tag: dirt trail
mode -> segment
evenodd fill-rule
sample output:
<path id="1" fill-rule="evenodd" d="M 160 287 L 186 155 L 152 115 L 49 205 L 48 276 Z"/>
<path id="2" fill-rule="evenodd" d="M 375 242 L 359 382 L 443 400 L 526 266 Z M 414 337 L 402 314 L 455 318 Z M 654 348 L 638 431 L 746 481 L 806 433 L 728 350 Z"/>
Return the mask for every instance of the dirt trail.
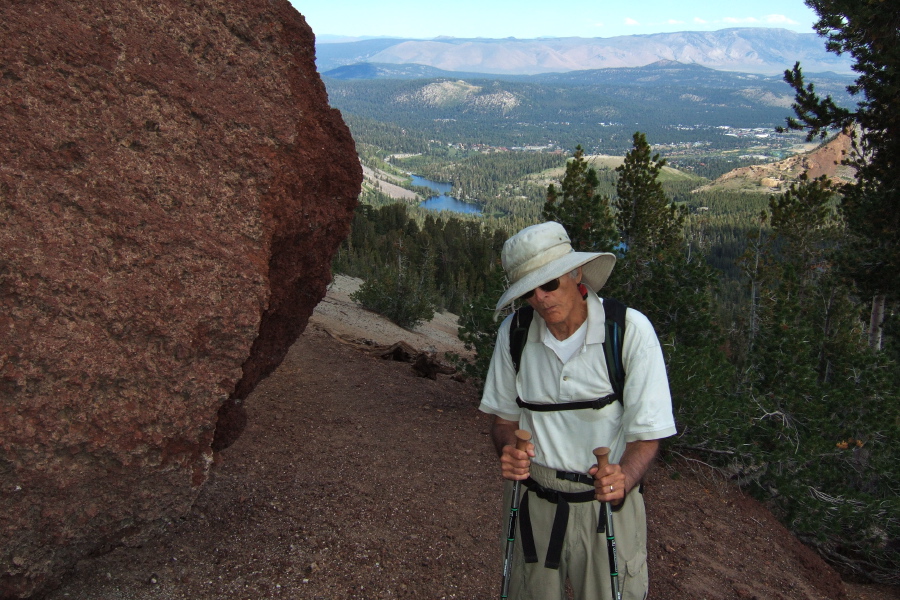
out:
<path id="1" fill-rule="evenodd" d="M 500 564 L 500 479 L 488 438 L 488 419 L 476 410 L 477 398 L 473 388 L 442 375 L 435 381 L 415 376 L 409 364 L 382 360 L 366 352 L 362 337 L 382 345 L 403 339 L 414 346 L 453 346 L 445 334 L 453 316 L 446 316 L 410 335 L 347 301 L 347 281 L 340 280 L 278 370 L 248 398 L 249 425 L 245 434 L 219 457 L 220 463 L 189 514 L 173 522 L 151 542 L 139 548 L 119 548 L 106 555 L 87 559 L 50 599 L 110 600 L 343 599 L 419 598 L 424 599 L 489 599 L 498 596 Z M 808 599 L 899 599 L 896 589 L 846 585 L 812 552 L 797 542 L 763 507 L 720 480 L 684 461 L 656 465 L 647 482 L 651 595 L 653 600 Z"/>

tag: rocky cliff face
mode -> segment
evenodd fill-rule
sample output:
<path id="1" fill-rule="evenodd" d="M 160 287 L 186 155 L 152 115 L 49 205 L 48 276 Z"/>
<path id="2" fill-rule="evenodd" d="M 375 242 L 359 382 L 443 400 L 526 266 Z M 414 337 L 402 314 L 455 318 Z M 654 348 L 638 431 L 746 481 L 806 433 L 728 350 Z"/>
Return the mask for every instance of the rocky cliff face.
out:
<path id="1" fill-rule="evenodd" d="M 314 36 L 302 17 L 284 0 L 163 0 L 151 3 L 134 0 L 14 0 L 0 5 L 0 482 L 0 597 L 25 597 L 47 587 L 80 557 L 122 543 L 137 543 L 190 506 L 221 448 L 235 440 L 242 426 L 241 400 L 279 363 L 325 292 L 333 251 L 346 234 L 362 176 L 351 137 L 338 112 L 331 109 L 314 64 Z"/>

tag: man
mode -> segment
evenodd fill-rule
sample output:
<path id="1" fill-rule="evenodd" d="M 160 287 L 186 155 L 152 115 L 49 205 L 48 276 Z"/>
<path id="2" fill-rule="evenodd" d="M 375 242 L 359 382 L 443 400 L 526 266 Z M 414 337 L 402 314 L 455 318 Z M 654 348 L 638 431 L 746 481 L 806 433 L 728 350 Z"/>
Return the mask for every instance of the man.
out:
<path id="1" fill-rule="evenodd" d="M 614 392 L 604 357 L 605 320 L 603 302 L 595 293 L 604 285 L 615 263 L 614 254 L 574 252 L 565 229 L 554 221 L 525 228 L 506 242 L 500 258 L 511 285 L 497 304 L 497 312 L 517 299 L 525 299 L 534 310 L 517 371 L 510 353 L 510 315 L 500 327 L 479 410 L 494 415 L 492 438 L 500 458 L 502 474 L 507 481 L 505 503 L 508 507 L 514 481 L 524 482 L 508 597 L 517 600 L 563 600 L 566 578 L 571 582 L 577 600 L 612 597 L 605 535 L 598 532 L 600 502 L 612 503 L 618 561 L 619 583 L 623 599 L 641 599 L 647 596 L 646 521 L 640 483 L 657 452 L 659 440 L 676 433 L 662 351 L 650 322 L 637 311 L 627 308 L 622 356 L 625 374 L 623 401 L 611 401 L 601 408 L 558 409 L 558 405 L 605 398 Z M 610 447 L 609 465 L 599 471 L 592 450 L 598 447 Z M 516 450 L 515 430 L 527 430 L 533 435 L 526 451 Z"/>

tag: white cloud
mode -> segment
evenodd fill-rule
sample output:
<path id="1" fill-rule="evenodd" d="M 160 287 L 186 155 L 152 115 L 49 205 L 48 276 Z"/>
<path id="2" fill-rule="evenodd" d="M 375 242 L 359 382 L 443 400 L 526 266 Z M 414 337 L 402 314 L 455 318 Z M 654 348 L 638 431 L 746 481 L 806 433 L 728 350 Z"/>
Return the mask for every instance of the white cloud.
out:
<path id="1" fill-rule="evenodd" d="M 703 19 L 698 17 L 694 17 L 693 20 L 695 23 L 700 24 L 705 24 L 709 23 L 707 21 Z"/>
<path id="2" fill-rule="evenodd" d="M 638 26 L 641 24 L 636 20 L 631 18 L 627 18 L 624 20 L 624 24 L 628 26 Z"/>
<path id="3" fill-rule="evenodd" d="M 757 23 L 758 19 L 751 17 L 738 18 L 732 17 L 726 17 L 722 19 L 726 23 L 734 24 L 749 23 Z"/>
<path id="4" fill-rule="evenodd" d="M 605 24 L 602 22 L 597 22 L 593 24 L 593 27 L 597 27 L 600 28 L 605 27 Z"/>
<path id="5" fill-rule="evenodd" d="M 669 24 L 675 25 L 678 24 L 684 24 L 684 21 L 674 19 L 670 19 L 666 22 Z"/>
<path id="6" fill-rule="evenodd" d="M 764 22 L 772 24 L 780 24 L 797 25 L 797 22 L 789 18 L 784 15 L 773 14 L 764 17 Z"/>

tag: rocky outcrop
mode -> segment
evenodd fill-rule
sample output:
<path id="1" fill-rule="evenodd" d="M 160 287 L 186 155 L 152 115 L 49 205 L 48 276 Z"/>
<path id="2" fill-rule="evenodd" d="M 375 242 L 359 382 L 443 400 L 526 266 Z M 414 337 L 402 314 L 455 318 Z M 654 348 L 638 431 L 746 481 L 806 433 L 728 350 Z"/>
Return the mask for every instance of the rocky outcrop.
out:
<path id="1" fill-rule="evenodd" d="M 352 139 L 338 112 L 329 108 L 326 93 L 314 65 L 314 34 L 287 0 L 212 0 L 143 2 L 139 0 L 16 0 L 0 4 L 0 443 L 0 597 L 25 597 L 48 587 L 80 557 L 123 543 L 135 544 L 190 507 L 219 450 L 235 439 L 242 426 L 241 401 L 278 365 L 326 290 L 332 253 L 346 234 L 362 177 Z"/>

